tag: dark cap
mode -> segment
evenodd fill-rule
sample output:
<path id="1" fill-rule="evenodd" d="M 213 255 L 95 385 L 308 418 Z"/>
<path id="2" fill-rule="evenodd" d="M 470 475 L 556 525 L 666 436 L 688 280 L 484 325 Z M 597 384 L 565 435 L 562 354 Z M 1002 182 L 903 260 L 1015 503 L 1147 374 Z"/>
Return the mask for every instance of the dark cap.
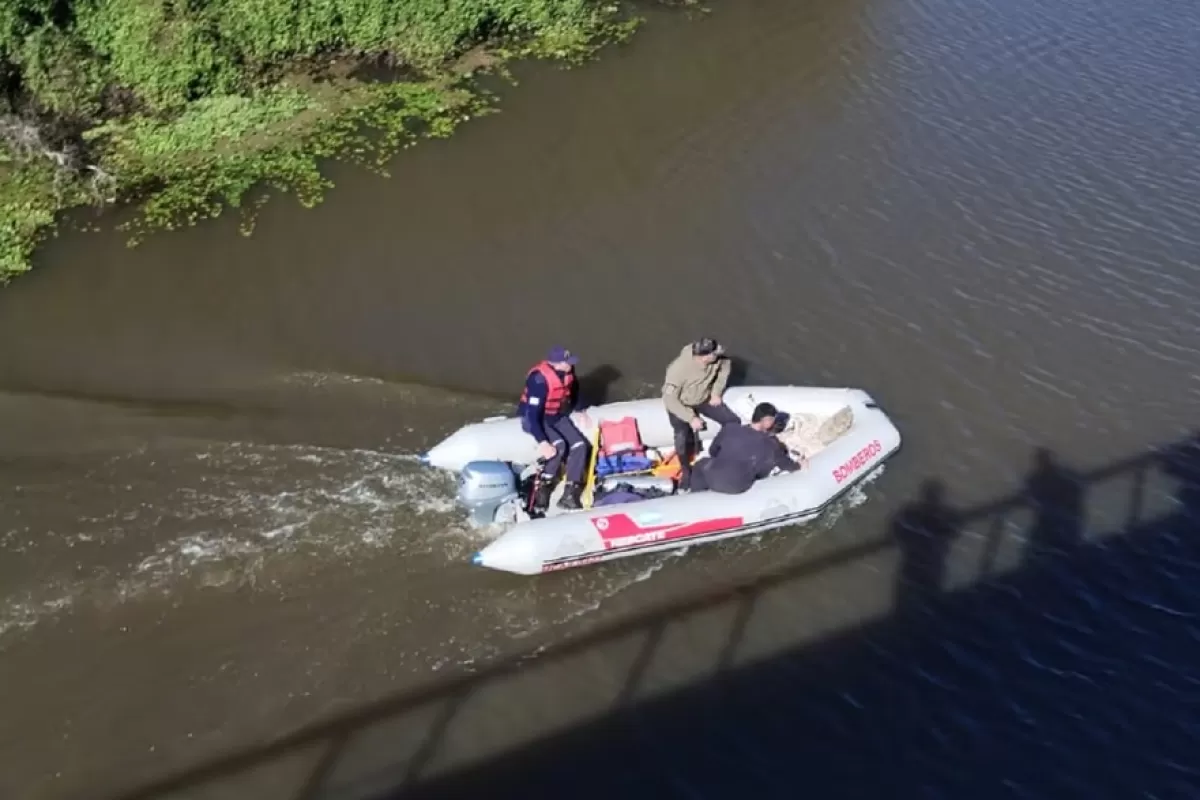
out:
<path id="1" fill-rule="evenodd" d="M 691 346 L 691 351 L 694 356 L 704 356 L 714 354 L 719 355 L 724 352 L 722 346 L 714 339 L 706 337 L 695 341 Z"/>
<path id="2" fill-rule="evenodd" d="M 578 358 L 569 350 L 561 346 L 555 346 L 549 350 L 546 360 L 552 363 L 566 362 L 572 365 L 577 364 Z"/>

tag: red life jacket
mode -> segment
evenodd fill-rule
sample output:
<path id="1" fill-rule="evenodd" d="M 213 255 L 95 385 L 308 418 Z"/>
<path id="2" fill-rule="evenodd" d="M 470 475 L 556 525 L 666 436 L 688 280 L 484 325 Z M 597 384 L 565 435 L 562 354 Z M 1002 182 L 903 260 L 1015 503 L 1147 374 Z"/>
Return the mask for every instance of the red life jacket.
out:
<path id="1" fill-rule="evenodd" d="M 527 374 L 527 378 L 536 372 L 541 374 L 547 385 L 547 394 L 544 406 L 544 413 L 550 416 L 558 415 L 570 398 L 575 379 L 573 371 L 563 375 L 558 372 L 546 361 L 542 361 L 531 369 Z M 528 391 L 526 387 L 522 392 L 520 399 L 520 405 L 523 409 L 528 403 Z"/>
<path id="2" fill-rule="evenodd" d="M 601 450 L 601 454 L 606 456 L 627 453 L 639 456 L 644 450 L 635 417 L 628 416 L 619 420 L 613 421 L 603 421 L 599 423 Z"/>

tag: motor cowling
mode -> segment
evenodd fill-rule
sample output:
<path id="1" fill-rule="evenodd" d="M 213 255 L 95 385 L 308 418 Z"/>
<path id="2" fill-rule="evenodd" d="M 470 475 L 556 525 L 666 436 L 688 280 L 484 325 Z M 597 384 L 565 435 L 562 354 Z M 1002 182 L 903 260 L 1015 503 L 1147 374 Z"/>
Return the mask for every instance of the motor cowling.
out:
<path id="1" fill-rule="evenodd" d="M 497 461 L 473 461 L 464 466 L 458 478 L 457 503 L 467 511 L 471 524 L 479 526 L 491 525 L 496 520 L 498 511 L 507 504 L 519 504 L 518 479 L 513 469 L 508 463 Z"/>

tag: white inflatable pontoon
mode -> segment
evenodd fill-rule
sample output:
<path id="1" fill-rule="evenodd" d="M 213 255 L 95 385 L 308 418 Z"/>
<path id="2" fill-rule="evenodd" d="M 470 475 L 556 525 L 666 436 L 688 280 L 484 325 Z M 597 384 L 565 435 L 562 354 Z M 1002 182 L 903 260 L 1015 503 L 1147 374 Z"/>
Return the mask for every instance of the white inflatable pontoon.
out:
<path id="1" fill-rule="evenodd" d="M 423 455 L 422 463 L 459 473 L 458 502 L 469 512 L 472 525 L 507 528 L 499 537 L 473 557 L 473 564 L 524 575 L 555 571 L 619 558 L 750 534 L 814 519 L 900 448 L 900 432 L 867 393 L 857 389 L 761 386 L 729 388 L 723 401 L 745 421 L 758 402 L 769 402 L 790 416 L 827 419 L 848 408 L 853 417 L 848 429 L 809 453 L 803 470 L 764 478 L 740 495 L 707 492 L 674 494 L 633 502 L 564 512 L 552 506 L 543 518 L 529 518 L 522 486 L 536 470 L 536 446 L 517 418 L 494 418 L 464 426 Z M 607 404 L 586 409 L 592 425 L 576 424 L 593 442 L 599 422 L 635 417 L 644 446 L 669 454 L 673 436 L 661 398 Z M 597 492 L 620 483 L 674 488 L 669 478 L 615 475 L 597 481 Z M 711 422 L 700 438 L 707 444 L 720 428 Z"/>

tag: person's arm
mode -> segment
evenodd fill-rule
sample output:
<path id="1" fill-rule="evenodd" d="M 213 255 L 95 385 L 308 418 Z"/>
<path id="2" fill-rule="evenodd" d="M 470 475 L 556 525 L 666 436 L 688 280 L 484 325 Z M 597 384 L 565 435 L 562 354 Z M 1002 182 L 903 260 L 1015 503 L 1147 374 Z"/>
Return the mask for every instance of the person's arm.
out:
<path id="1" fill-rule="evenodd" d="M 544 377 L 535 371 L 526 380 L 526 391 L 527 401 L 523 415 L 525 424 L 524 426 L 539 444 L 547 441 L 543 423 L 545 412 L 545 404 L 548 392 L 548 388 Z"/>
<path id="2" fill-rule="evenodd" d="M 793 472 L 801 469 L 801 464 L 791 458 L 785 445 L 780 441 L 772 437 L 776 446 L 775 451 L 775 459 L 774 466 L 784 472 Z"/>
<path id="3" fill-rule="evenodd" d="M 714 397 L 720 398 L 726 389 L 730 376 L 732 363 L 730 358 L 726 357 L 721 357 L 718 361 L 718 368 L 716 378 L 713 385 L 712 392 Z"/>
<path id="4" fill-rule="evenodd" d="M 665 406 L 670 413 L 685 422 L 689 422 L 696 417 L 696 413 L 682 402 L 680 394 L 683 381 L 682 369 L 678 359 L 668 367 L 662 389 L 662 394 Z"/>
<path id="5" fill-rule="evenodd" d="M 713 440 L 708 447 L 708 453 L 710 458 L 716 456 L 723 447 L 726 436 L 726 432 L 730 426 L 722 426 Z"/>

